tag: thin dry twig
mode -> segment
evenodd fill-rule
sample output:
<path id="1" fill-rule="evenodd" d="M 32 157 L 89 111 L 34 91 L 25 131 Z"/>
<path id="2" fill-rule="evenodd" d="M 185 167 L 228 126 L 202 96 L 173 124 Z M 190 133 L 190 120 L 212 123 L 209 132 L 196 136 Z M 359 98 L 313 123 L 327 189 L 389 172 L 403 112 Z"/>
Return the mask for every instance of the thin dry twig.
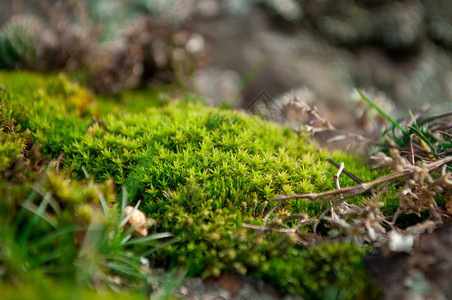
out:
<path id="1" fill-rule="evenodd" d="M 295 103 L 302 111 L 308 115 L 315 121 L 310 124 L 315 123 L 319 125 L 312 125 L 306 124 L 300 127 L 296 128 L 292 128 L 295 132 L 299 133 L 304 132 L 308 132 L 314 135 L 318 133 L 326 132 L 330 132 L 336 135 L 332 138 L 327 140 L 327 143 L 338 141 L 346 139 L 352 139 L 357 141 L 362 144 L 369 144 L 373 140 L 362 135 L 337 128 L 327 119 L 323 117 L 319 114 L 317 106 L 313 105 L 312 107 L 302 100 L 300 95 L 296 91 L 292 91 L 293 99 L 291 103 Z"/>
<path id="2" fill-rule="evenodd" d="M 295 194 L 293 195 L 279 196 L 269 201 L 283 201 L 291 199 L 302 199 L 317 200 L 315 199 L 342 194 L 347 194 L 355 196 L 360 194 L 372 188 L 381 184 L 386 183 L 402 178 L 407 177 L 411 175 L 415 172 L 415 168 L 410 168 L 381 177 L 373 181 L 349 187 L 317 193 Z M 450 156 L 430 163 L 425 166 L 428 171 L 430 172 L 446 164 L 452 163 L 452 156 Z"/>
<path id="3" fill-rule="evenodd" d="M 298 195 L 279 196 L 270 201 L 280 201 L 265 215 L 262 226 L 257 225 L 243 224 L 243 227 L 263 232 L 270 231 L 296 236 L 298 243 L 307 246 L 311 246 L 324 238 L 317 234 L 317 228 L 321 221 L 325 221 L 333 237 L 339 234 L 346 237 L 350 237 L 360 243 L 364 242 L 371 243 L 386 240 L 388 230 L 395 230 L 395 221 L 401 213 L 419 213 L 424 210 L 428 210 L 431 218 L 437 225 L 444 216 L 433 197 L 438 190 L 448 191 L 452 185 L 452 175 L 445 169 L 448 164 L 452 163 L 452 156 L 447 157 L 417 166 L 411 165 L 409 161 L 400 156 L 399 151 L 393 151 L 390 158 L 382 154 L 378 156 L 384 163 L 398 171 L 369 182 L 363 182 L 352 187 L 340 188 L 339 177 L 344 170 L 343 163 L 337 164 L 338 170 L 334 177 L 336 189 L 319 193 L 309 193 Z M 307 199 L 320 204 L 330 204 L 314 218 L 302 213 L 294 214 L 281 218 L 276 212 L 288 199 Z M 384 204 L 378 200 L 394 187 L 402 184 L 399 179 L 405 179 L 402 189 L 396 196 L 400 198 L 399 208 L 392 218 L 385 217 L 380 209 Z M 363 205 L 355 205 L 347 203 L 346 200 L 361 194 L 372 189 L 371 197 L 365 201 Z M 442 166 L 443 170 L 441 177 L 433 181 L 431 173 Z M 299 228 L 307 225 L 311 225 L 311 234 Z M 287 222 L 297 219 L 299 221 L 291 227 Z"/>
<path id="4" fill-rule="evenodd" d="M 340 175 L 344 169 L 344 164 L 345 163 L 341 162 L 338 169 L 337 173 L 334 175 L 334 179 L 335 183 L 337 189 L 340 189 L 340 185 L 339 180 Z"/>
<path id="5" fill-rule="evenodd" d="M 351 173 L 349 172 L 344 168 L 343 167 L 342 173 L 343 173 L 355 182 L 359 184 L 363 183 L 365 181 L 363 181 Z M 339 169 L 340 168 L 340 164 L 338 164 L 334 161 L 331 159 L 327 159 L 327 161 L 337 168 Z"/>
<path id="6" fill-rule="evenodd" d="M 279 209 L 279 208 L 282 204 L 282 202 L 279 203 L 274 207 L 264 216 L 263 221 L 263 226 L 262 224 L 263 228 L 266 224 L 268 219 L 272 213 L 278 209 Z"/>
<path id="7" fill-rule="evenodd" d="M 439 133 L 448 137 L 452 139 L 452 134 L 450 134 L 446 132 L 442 131 L 438 131 Z"/>
<path id="8" fill-rule="evenodd" d="M 452 116 L 452 111 L 451 111 L 449 112 L 448 112 L 440 114 L 422 119 L 416 122 L 420 125 L 427 123 L 431 121 L 440 119 L 445 118 L 451 116 Z"/>
<path id="9" fill-rule="evenodd" d="M 411 164 L 414 165 L 415 163 L 414 151 L 413 146 L 413 137 L 416 135 L 412 134 L 410 136 L 410 148 L 411 160 Z"/>

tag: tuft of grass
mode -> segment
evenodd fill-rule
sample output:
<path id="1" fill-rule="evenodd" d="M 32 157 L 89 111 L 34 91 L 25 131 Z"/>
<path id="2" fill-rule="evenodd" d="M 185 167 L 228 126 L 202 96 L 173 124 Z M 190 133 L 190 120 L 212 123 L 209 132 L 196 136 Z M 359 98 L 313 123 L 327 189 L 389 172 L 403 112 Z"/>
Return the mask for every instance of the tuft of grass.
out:
<path id="1" fill-rule="evenodd" d="M 110 182 L 99 185 L 90 181 L 86 182 L 73 181 L 66 177 L 49 170 L 47 175 L 36 185 L 17 213 L 12 216 L 2 211 L 0 217 L 1 224 L 0 235 L 0 264 L 2 271 L 0 280 L 13 282 L 30 280 L 30 274 L 41 274 L 50 280 L 58 280 L 70 286 L 83 288 L 90 287 L 110 287 L 114 290 L 135 286 L 144 294 L 148 292 L 152 278 L 146 265 L 147 259 L 160 246 L 156 241 L 160 239 L 170 237 L 170 233 L 158 233 L 136 239 L 132 234 L 134 228 L 128 228 L 126 224 L 132 213 L 125 215 L 123 210 L 128 202 L 125 189 L 119 208 L 113 204 L 116 199 Z"/>
<path id="2" fill-rule="evenodd" d="M 393 125 L 385 131 L 379 149 L 389 155 L 389 150 L 394 148 L 400 151 L 401 155 L 406 158 L 413 164 L 417 161 L 424 162 L 446 157 L 452 155 L 452 135 L 450 131 L 452 127 L 452 112 L 446 112 L 438 115 L 426 117 L 422 114 L 415 115 L 409 110 L 410 119 L 398 122 L 393 119 L 374 103 L 359 91 L 358 92 L 363 99 L 382 116 Z M 448 170 L 452 170 L 452 166 L 447 166 Z"/>
<path id="3" fill-rule="evenodd" d="M 406 181 L 396 182 L 394 186 L 403 186 L 401 191 L 394 195 L 395 201 L 390 201 L 386 208 L 393 212 L 393 224 L 397 217 L 401 216 L 399 223 L 402 227 L 422 222 L 427 217 L 435 223 L 442 223 L 443 219 L 447 221 L 448 217 L 444 212 L 451 213 L 448 207 L 451 195 L 450 187 L 452 166 L 449 160 L 452 154 L 452 112 L 447 112 L 432 116 L 425 116 L 425 112 L 416 115 L 409 111 L 409 118 L 399 122 L 395 121 L 374 103 L 358 91 L 362 98 L 372 106 L 382 116 L 393 125 L 383 132 L 381 141 L 376 148 L 381 152 L 373 157 L 380 166 L 388 166 L 396 171 L 412 169 L 416 170 L 416 175 Z M 428 171 L 427 166 L 444 161 L 444 167 L 439 171 L 434 168 Z"/>

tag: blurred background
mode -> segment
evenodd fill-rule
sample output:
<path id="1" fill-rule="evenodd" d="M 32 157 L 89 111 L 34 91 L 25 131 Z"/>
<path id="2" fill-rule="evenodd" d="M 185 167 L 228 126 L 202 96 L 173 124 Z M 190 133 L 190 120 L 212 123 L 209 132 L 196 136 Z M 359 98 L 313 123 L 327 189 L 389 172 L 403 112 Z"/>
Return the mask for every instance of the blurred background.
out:
<path id="1" fill-rule="evenodd" d="M 330 116 L 337 125 L 348 125 L 349 113 L 356 109 L 356 88 L 364 90 L 371 99 L 392 115 L 406 115 L 409 109 L 416 111 L 425 109 L 425 104 L 430 104 L 430 114 L 452 109 L 452 1 L 448 0 L 228 0 L 96 0 L 75 1 L 2 0 L 0 4 L 0 69 L 64 70 L 79 74 L 97 94 L 114 94 L 126 89 L 174 84 L 200 94 L 212 105 L 227 104 L 236 107 L 247 107 L 264 92 L 270 98 L 279 100 L 292 90 L 298 90 L 306 102 L 317 105 L 326 116 Z"/>

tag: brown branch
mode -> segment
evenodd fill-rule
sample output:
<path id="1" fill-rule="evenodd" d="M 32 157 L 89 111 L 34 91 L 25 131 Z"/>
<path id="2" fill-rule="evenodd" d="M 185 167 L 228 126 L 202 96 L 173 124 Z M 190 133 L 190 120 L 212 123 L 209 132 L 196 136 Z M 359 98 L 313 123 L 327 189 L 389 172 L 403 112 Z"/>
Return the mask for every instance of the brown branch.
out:
<path id="1" fill-rule="evenodd" d="M 442 131 L 438 131 L 439 133 L 444 135 L 450 138 L 452 138 L 452 134 L 450 134 L 446 132 Z"/>
<path id="2" fill-rule="evenodd" d="M 433 120 L 439 119 L 441 118 L 445 118 L 451 116 L 452 116 L 452 111 L 444 113 L 429 117 L 426 118 L 418 121 L 416 122 L 420 125 L 422 125 Z"/>
<path id="3" fill-rule="evenodd" d="M 410 144 L 409 142 L 410 148 L 411 160 L 411 164 L 413 164 L 414 166 L 415 162 L 414 152 L 413 145 L 413 136 L 414 136 L 416 135 L 412 134 L 410 136 Z"/>
<path id="4" fill-rule="evenodd" d="M 359 184 L 363 183 L 365 181 L 363 181 L 348 171 L 344 168 L 342 171 L 342 173 L 343 173 L 347 176 L 354 181 Z M 339 169 L 340 167 L 340 165 L 336 163 L 336 162 L 331 159 L 327 159 L 328 162 L 334 166 Z"/>
<path id="5" fill-rule="evenodd" d="M 414 173 L 415 169 L 414 168 L 410 168 L 381 177 L 373 181 L 349 187 L 317 193 L 295 194 L 293 195 L 279 196 L 269 201 L 282 201 L 293 199 L 308 199 L 314 201 L 319 198 L 338 195 L 339 194 L 348 194 L 352 196 L 358 195 L 378 185 L 392 181 L 398 179 L 406 177 Z M 426 165 L 427 170 L 430 172 L 446 164 L 452 163 L 452 155 L 439 160 L 434 161 Z"/>
<path id="6" fill-rule="evenodd" d="M 274 207 L 264 216 L 262 228 L 263 227 L 265 226 L 268 219 L 273 212 L 279 208 L 282 204 L 282 202 L 279 203 Z"/>
<path id="7" fill-rule="evenodd" d="M 297 229 L 295 228 L 278 228 L 270 226 L 251 225 L 246 223 L 244 223 L 241 225 L 245 228 L 246 228 L 263 231 L 270 231 L 284 233 L 289 233 L 296 232 Z"/>
<path id="8" fill-rule="evenodd" d="M 339 180 L 340 174 L 343 172 L 344 168 L 344 164 L 342 161 L 340 164 L 337 172 L 334 176 L 334 181 L 337 189 L 340 189 L 340 185 Z"/>

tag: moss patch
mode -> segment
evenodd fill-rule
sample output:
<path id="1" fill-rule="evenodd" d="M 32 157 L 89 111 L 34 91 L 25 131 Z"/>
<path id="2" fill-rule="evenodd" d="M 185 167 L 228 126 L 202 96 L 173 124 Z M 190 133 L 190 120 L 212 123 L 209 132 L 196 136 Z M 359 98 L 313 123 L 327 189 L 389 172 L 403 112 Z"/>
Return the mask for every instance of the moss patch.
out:
<path id="1" fill-rule="evenodd" d="M 242 228 L 242 222 L 259 224 L 264 213 L 275 204 L 267 201 L 279 194 L 315 192 L 333 188 L 333 174 L 337 171 L 325 161 L 329 157 L 343 161 L 348 169 L 363 180 L 368 180 L 377 175 L 351 157 L 340 153 L 328 153 L 303 137 L 299 137 L 286 128 L 237 112 L 208 107 L 184 99 L 159 107 L 151 106 L 134 113 L 102 108 L 101 112 L 111 111 L 109 114 L 98 114 L 93 97 L 85 90 L 71 83 L 62 75 L 41 76 L 25 73 L 0 73 L 0 84 L 8 88 L 8 93 L 1 93 L 1 103 L 7 107 L 22 128 L 30 130 L 34 139 L 48 156 L 55 158 L 65 153 L 61 163 L 77 177 L 83 177 L 82 166 L 99 182 L 113 177 L 118 186 L 126 185 L 131 201 L 142 201 L 141 209 L 158 222 L 156 231 L 171 231 L 180 241 L 158 251 L 158 261 L 165 266 L 186 266 L 189 275 L 201 274 L 205 276 L 218 275 L 224 271 L 235 272 L 269 280 L 283 291 L 295 292 L 307 296 L 324 295 L 326 285 L 341 295 L 356 295 L 364 293 L 369 288 L 360 259 L 363 251 L 349 244 L 324 245 L 317 249 L 307 250 L 292 243 L 285 235 L 269 234 L 262 237 L 256 232 Z M 319 207 L 303 199 L 285 204 L 287 212 L 302 212 L 315 215 Z M 313 260 L 326 267 L 317 270 Z M 300 275 L 307 270 L 312 270 L 307 277 Z M 343 186 L 351 183 L 349 179 L 344 179 Z M 102 100 L 102 107 L 108 103 Z"/>
<path id="2" fill-rule="evenodd" d="M 21 131 L 21 126 L 16 126 L 16 122 L 12 116 L 12 112 L 11 111 L 4 102 L 0 102 L 0 172 L 3 172 L 12 160 L 22 157 L 24 151 L 28 140 L 29 131 Z M 0 87 L 0 99 L 5 98 L 6 96 L 6 91 Z"/>

